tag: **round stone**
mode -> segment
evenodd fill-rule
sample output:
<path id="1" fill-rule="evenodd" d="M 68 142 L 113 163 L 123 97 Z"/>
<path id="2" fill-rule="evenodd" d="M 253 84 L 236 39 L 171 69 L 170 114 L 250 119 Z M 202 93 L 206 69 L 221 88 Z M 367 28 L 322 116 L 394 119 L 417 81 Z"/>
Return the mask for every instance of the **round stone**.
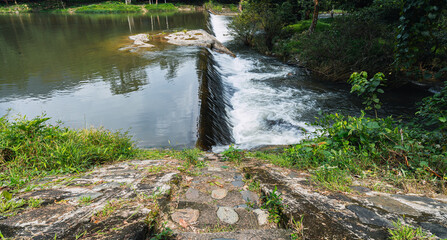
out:
<path id="1" fill-rule="evenodd" d="M 200 212 L 199 211 L 199 210 L 188 208 L 186 209 L 179 209 L 171 215 L 172 220 L 175 222 L 180 224 L 180 220 L 182 219 L 188 223 L 192 224 L 198 220 Z"/>
<path id="2" fill-rule="evenodd" d="M 191 200 L 195 200 L 199 198 L 199 192 L 198 190 L 193 188 L 189 188 L 186 192 L 185 195 L 186 199 Z"/>
<path id="3" fill-rule="evenodd" d="M 252 211 L 257 214 L 258 223 L 260 226 L 264 225 L 268 223 L 268 218 L 269 216 L 267 212 L 263 210 L 259 209 L 255 209 L 257 210 Z"/>
<path id="4" fill-rule="evenodd" d="M 238 215 L 232 208 L 228 207 L 219 207 L 218 212 L 217 210 L 217 215 L 220 220 L 225 223 L 231 224 L 235 224 L 239 219 Z"/>
<path id="5" fill-rule="evenodd" d="M 218 190 L 213 190 L 211 194 L 211 197 L 215 199 L 222 199 L 226 197 L 228 193 L 228 190 L 226 189 L 216 189 Z"/>

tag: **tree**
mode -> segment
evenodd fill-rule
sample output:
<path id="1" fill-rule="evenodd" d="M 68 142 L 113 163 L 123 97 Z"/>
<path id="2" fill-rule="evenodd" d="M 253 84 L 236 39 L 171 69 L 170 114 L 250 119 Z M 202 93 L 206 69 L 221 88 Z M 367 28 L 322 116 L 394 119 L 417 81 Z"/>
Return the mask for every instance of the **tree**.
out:
<path id="1" fill-rule="evenodd" d="M 309 34 L 312 34 L 314 31 L 316 27 L 318 19 L 319 9 L 319 0 L 314 0 L 314 11 L 313 15 L 312 22 L 309 28 Z"/>

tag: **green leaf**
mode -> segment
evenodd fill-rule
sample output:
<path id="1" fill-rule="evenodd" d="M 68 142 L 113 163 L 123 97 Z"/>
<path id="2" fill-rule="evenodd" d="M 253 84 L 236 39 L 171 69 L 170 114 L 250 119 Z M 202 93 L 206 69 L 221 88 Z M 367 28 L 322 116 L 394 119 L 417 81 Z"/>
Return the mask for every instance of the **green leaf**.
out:
<path id="1" fill-rule="evenodd" d="M 1 196 L 7 201 L 11 200 L 12 198 L 12 194 L 5 190 L 3 192 L 2 190 Z"/>
<path id="2" fill-rule="evenodd" d="M 445 123 L 447 120 L 447 118 L 445 117 L 439 117 L 438 120 L 443 123 Z"/>

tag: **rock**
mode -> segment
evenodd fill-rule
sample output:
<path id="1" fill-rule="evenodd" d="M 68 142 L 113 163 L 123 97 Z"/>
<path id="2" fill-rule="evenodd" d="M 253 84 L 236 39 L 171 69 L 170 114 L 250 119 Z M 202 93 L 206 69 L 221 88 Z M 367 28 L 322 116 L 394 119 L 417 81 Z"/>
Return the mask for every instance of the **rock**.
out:
<path id="1" fill-rule="evenodd" d="M 228 49 L 212 35 L 201 29 L 197 30 L 193 30 L 185 32 L 179 32 L 170 34 L 164 37 L 170 44 L 183 46 L 200 46 L 209 48 L 212 50 L 230 55 L 230 56 L 235 57 L 235 54 Z"/>
<path id="2" fill-rule="evenodd" d="M 222 199 L 226 197 L 228 193 L 228 190 L 224 189 L 216 189 L 218 190 L 213 190 L 211 194 L 211 197 L 215 199 Z"/>
<path id="3" fill-rule="evenodd" d="M 198 190 L 193 188 L 190 188 L 186 191 L 185 196 L 187 200 L 197 200 L 199 197 L 199 192 Z"/>
<path id="4" fill-rule="evenodd" d="M 394 226 L 386 219 L 381 217 L 374 212 L 363 207 L 356 205 L 350 205 L 346 207 L 348 209 L 355 213 L 356 215 L 362 223 L 367 224 L 390 228 Z"/>
<path id="5" fill-rule="evenodd" d="M 259 196 L 255 193 L 251 191 L 250 191 L 246 190 L 248 191 L 243 191 L 241 192 L 242 196 L 242 197 L 245 201 L 250 202 L 256 204 L 257 204 L 259 200 Z"/>
<path id="6" fill-rule="evenodd" d="M 225 223 L 231 224 L 235 224 L 239 219 L 239 217 L 237 213 L 232 208 L 228 207 L 219 207 L 218 212 L 217 210 L 217 215 L 220 220 Z"/>
<path id="7" fill-rule="evenodd" d="M 232 182 L 231 182 L 233 186 L 238 187 L 243 187 L 245 185 L 243 181 L 234 181 Z"/>
<path id="8" fill-rule="evenodd" d="M 268 223 L 268 219 L 269 215 L 268 215 L 267 211 L 259 209 L 255 209 L 257 210 L 252 211 L 257 214 L 258 223 L 260 226 L 264 225 Z"/>
<path id="9" fill-rule="evenodd" d="M 181 219 L 182 219 L 188 223 L 191 224 L 197 221 L 199 217 L 200 213 L 199 210 L 188 208 L 186 209 L 179 209 L 171 215 L 172 220 L 177 223 L 180 224 Z"/>
<path id="10" fill-rule="evenodd" d="M 371 189 L 365 187 L 359 186 L 351 186 L 350 188 L 355 191 L 359 192 L 360 193 L 364 193 L 371 192 Z"/>
<path id="11" fill-rule="evenodd" d="M 421 213 L 412 208 L 407 205 L 400 202 L 391 198 L 383 196 L 376 196 L 372 197 L 368 197 L 367 200 L 371 202 L 376 206 L 385 210 L 389 212 L 395 213 L 401 215 L 421 216 Z"/>
<path id="12" fill-rule="evenodd" d="M 237 181 L 242 181 L 243 178 L 241 174 L 235 174 L 234 176 L 234 180 Z"/>
<path id="13" fill-rule="evenodd" d="M 424 223 L 420 223 L 421 227 L 425 229 L 430 231 L 431 233 L 435 235 L 441 239 L 447 239 L 447 228 L 442 226 L 438 224 L 426 222 L 422 222 Z"/>

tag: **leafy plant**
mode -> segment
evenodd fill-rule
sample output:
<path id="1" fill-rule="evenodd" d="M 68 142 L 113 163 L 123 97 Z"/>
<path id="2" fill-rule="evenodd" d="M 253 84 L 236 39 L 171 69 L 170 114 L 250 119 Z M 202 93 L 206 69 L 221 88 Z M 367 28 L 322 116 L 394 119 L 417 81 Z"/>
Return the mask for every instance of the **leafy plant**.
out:
<path id="1" fill-rule="evenodd" d="M 437 238 L 433 235 L 429 235 L 423 232 L 422 228 L 414 228 L 401 222 L 402 221 L 396 220 L 398 221 L 393 222 L 394 229 L 389 229 L 388 231 L 391 236 L 390 235 L 390 240 L 433 240 Z"/>
<path id="2" fill-rule="evenodd" d="M 352 181 L 347 171 L 342 170 L 335 166 L 335 167 L 323 165 L 319 168 L 313 172 L 312 179 L 320 185 L 328 189 L 333 190 L 340 191 L 349 192 L 350 190 L 349 186 L 352 185 Z"/>
<path id="3" fill-rule="evenodd" d="M 163 222 L 161 231 L 157 233 L 152 237 L 151 236 L 150 240 L 167 240 L 172 239 L 174 233 L 173 232 L 170 228 L 165 226 L 165 222 L 164 224 Z"/>
<path id="4" fill-rule="evenodd" d="M 80 204 L 85 205 L 86 205 L 90 204 L 92 200 L 91 196 L 83 196 L 79 199 L 80 203 Z"/>
<path id="5" fill-rule="evenodd" d="M 291 221 L 292 230 L 291 239 L 294 240 L 303 240 L 304 238 L 304 227 L 303 222 L 304 216 L 303 214 L 299 220 L 296 220 L 292 217 L 290 221 Z"/>
<path id="6" fill-rule="evenodd" d="M 269 213 L 269 220 L 277 224 L 281 221 L 281 214 L 284 209 L 281 196 L 282 194 L 277 192 L 277 187 L 275 186 L 271 193 L 267 194 L 262 197 L 263 203 L 262 208 L 267 210 Z"/>
<path id="7" fill-rule="evenodd" d="M 419 106 L 418 112 L 415 114 L 420 117 L 424 125 L 430 127 L 434 127 L 444 133 L 447 129 L 447 82 L 445 85 L 440 91 L 429 97 L 423 99 Z"/>
<path id="8" fill-rule="evenodd" d="M 229 148 L 222 152 L 223 158 L 225 161 L 229 161 L 234 162 L 237 164 L 240 164 L 242 160 L 243 160 L 245 156 L 245 152 L 242 150 L 235 148 L 234 145 L 230 145 Z"/>
<path id="9" fill-rule="evenodd" d="M 367 72 L 363 71 L 359 73 L 355 72 L 353 73 L 348 81 L 352 86 L 351 93 L 355 93 L 363 98 L 363 104 L 366 105 L 366 110 L 374 109 L 376 117 L 377 119 L 377 112 L 381 107 L 382 104 L 379 99 L 377 95 L 379 93 L 385 93 L 380 87 L 384 86 L 384 82 L 386 81 L 384 74 L 380 72 L 375 74 L 374 77 L 368 80 L 367 78 L 368 76 Z"/>

